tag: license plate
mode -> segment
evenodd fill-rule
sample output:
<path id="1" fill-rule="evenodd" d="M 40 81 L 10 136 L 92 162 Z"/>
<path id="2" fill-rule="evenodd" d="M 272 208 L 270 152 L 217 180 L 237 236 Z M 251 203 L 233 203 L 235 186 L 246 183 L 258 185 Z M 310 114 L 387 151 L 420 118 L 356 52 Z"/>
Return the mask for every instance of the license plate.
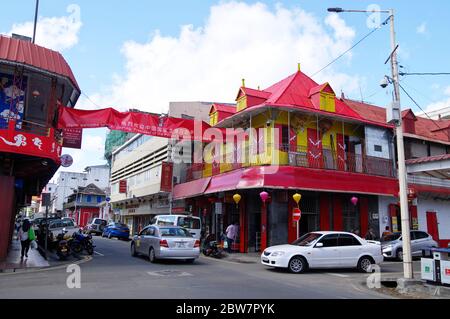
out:
<path id="1" fill-rule="evenodd" d="M 185 243 L 176 243 L 176 247 L 179 248 L 184 248 L 185 247 Z"/>

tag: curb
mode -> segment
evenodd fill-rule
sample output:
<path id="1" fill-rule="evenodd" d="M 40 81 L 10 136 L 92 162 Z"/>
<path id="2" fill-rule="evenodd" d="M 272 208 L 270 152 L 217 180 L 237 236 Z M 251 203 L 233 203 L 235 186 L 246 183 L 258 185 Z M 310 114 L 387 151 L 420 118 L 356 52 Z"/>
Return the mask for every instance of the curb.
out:
<path id="1" fill-rule="evenodd" d="M 26 268 L 16 269 L 16 271 L 4 272 L 0 273 L 0 277 L 4 276 L 20 274 L 36 273 L 37 272 L 47 271 L 54 270 L 63 269 L 67 267 L 67 265 L 75 264 L 77 265 L 85 263 L 92 260 L 94 258 L 91 256 L 86 256 L 81 259 L 76 261 L 69 262 L 65 262 L 62 264 L 51 266 L 40 268 Z"/>

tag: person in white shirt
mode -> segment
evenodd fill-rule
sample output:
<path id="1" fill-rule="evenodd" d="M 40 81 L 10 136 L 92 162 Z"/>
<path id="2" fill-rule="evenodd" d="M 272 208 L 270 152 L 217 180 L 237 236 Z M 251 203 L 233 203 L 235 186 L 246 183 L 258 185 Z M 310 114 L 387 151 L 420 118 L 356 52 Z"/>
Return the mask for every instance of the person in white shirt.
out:
<path id="1" fill-rule="evenodd" d="M 238 233 L 239 227 L 237 222 L 234 222 L 227 227 L 226 231 L 227 249 L 228 253 L 232 253 L 232 245 L 235 240 L 236 242 L 236 240 Z"/>

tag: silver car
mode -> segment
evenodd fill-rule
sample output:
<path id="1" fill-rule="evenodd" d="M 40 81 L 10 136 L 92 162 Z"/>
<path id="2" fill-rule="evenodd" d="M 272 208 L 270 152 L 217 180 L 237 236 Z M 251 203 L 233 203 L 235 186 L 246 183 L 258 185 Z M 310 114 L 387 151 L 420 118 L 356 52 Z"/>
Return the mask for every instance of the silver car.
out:
<path id="1" fill-rule="evenodd" d="M 423 252 L 424 253 L 429 256 L 431 253 L 430 249 L 438 246 L 437 242 L 433 240 L 432 236 L 425 232 L 421 231 L 410 231 L 411 244 L 411 248 L 412 256 L 422 256 Z M 386 258 L 395 258 L 399 260 L 403 260 L 402 232 L 396 232 L 383 238 L 382 239 L 382 246 L 383 256 Z"/>
<path id="2" fill-rule="evenodd" d="M 149 257 L 150 262 L 154 263 L 159 259 L 178 259 L 185 260 L 192 263 L 200 254 L 200 241 L 192 236 L 189 231 L 184 228 L 177 226 L 165 226 L 149 225 L 142 230 L 139 234 L 134 236 L 131 243 L 131 252 L 132 256 L 136 256 L 139 254 L 145 255 Z"/>

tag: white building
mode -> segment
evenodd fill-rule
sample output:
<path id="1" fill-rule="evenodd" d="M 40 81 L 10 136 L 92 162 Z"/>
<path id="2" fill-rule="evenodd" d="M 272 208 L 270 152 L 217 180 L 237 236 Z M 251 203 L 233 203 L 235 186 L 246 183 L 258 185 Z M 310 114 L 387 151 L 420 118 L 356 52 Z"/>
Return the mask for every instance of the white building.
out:
<path id="1" fill-rule="evenodd" d="M 99 165 L 95 166 L 90 166 L 86 167 L 85 172 L 60 172 L 58 179 L 57 179 L 55 192 L 52 198 L 53 202 L 52 213 L 63 212 L 63 204 L 67 201 L 67 197 L 73 193 L 79 187 L 84 187 L 90 184 L 94 184 L 102 190 L 108 190 L 109 186 L 109 175 L 110 173 L 108 165 Z"/>

